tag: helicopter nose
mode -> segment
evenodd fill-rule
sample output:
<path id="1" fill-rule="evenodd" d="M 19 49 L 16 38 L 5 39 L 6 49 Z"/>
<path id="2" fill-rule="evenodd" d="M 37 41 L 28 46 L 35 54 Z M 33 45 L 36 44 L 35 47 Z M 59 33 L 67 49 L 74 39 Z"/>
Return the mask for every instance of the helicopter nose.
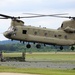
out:
<path id="1" fill-rule="evenodd" d="M 4 36 L 8 38 L 10 38 L 12 34 L 12 32 L 7 31 L 3 33 Z"/>

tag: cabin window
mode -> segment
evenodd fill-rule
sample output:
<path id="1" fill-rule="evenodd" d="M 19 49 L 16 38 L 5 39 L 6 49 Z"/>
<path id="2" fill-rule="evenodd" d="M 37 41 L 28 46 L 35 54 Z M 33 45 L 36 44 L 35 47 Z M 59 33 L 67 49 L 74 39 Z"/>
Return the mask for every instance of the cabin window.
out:
<path id="1" fill-rule="evenodd" d="M 65 35 L 65 39 L 67 39 L 67 35 Z"/>
<path id="2" fill-rule="evenodd" d="M 63 35 L 58 35 L 58 37 L 61 37 Z"/>
<path id="3" fill-rule="evenodd" d="M 57 37 L 57 35 L 54 35 L 54 37 Z"/>
<path id="4" fill-rule="evenodd" d="M 27 34 L 27 30 L 23 30 L 22 32 L 23 34 Z"/>
<path id="5" fill-rule="evenodd" d="M 37 32 L 34 32 L 35 35 L 37 35 Z"/>
<path id="6" fill-rule="evenodd" d="M 47 33 L 43 34 L 46 36 L 47 36 Z"/>

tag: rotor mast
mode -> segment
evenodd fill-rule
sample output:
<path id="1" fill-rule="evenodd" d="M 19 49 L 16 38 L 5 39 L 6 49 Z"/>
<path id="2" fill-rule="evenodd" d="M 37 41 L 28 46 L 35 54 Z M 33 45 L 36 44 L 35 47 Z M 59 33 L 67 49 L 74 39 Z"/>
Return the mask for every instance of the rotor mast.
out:
<path id="1" fill-rule="evenodd" d="M 21 20 L 11 20 L 11 26 L 15 26 L 13 27 L 18 26 L 24 26 L 24 22 Z"/>

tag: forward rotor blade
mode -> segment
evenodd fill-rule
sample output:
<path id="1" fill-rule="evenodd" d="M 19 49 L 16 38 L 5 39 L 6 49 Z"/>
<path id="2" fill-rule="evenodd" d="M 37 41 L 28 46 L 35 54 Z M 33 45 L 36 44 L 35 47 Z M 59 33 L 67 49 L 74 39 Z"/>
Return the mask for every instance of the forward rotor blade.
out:
<path id="1" fill-rule="evenodd" d="M 36 16 L 31 16 L 19 17 L 16 18 L 32 18 L 43 17 L 47 15 L 38 15 Z"/>
<path id="2" fill-rule="evenodd" d="M 43 14 L 39 14 L 31 13 L 24 13 L 22 14 L 31 15 L 41 15 Z"/>
<path id="3" fill-rule="evenodd" d="M 40 15 L 40 16 L 45 14 L 41 14 L 29 13 L 24 13 L 22 14 L 34 15 Z M 53 15 L 67 15 L 69 13 L 64 13 L 62 14 L 50 14 Z"/>
<path id="4" fill-rule="evenodd" d="M 1 19 L 9 19 L 7 18 L 0 18 Z"/>
<path id="5" fill-rule="evenodd" d="M 4 17 L 5 18 L 14 18 L 12 16 L 4 15 L 5 14 L 0 14 L 0 16 Z"/>

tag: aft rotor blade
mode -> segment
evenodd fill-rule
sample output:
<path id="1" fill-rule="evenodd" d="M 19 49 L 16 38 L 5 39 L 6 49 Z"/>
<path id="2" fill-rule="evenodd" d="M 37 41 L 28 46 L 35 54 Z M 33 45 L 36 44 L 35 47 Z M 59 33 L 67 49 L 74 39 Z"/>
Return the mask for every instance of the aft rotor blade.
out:
<path id="1" fill-rule="evenodd" d="M 67 16 L 63 16 L 53 15 L 49 15 L 53 17 L 64 18 L 74 19 L 75 21 L 75 17 Z"/>

